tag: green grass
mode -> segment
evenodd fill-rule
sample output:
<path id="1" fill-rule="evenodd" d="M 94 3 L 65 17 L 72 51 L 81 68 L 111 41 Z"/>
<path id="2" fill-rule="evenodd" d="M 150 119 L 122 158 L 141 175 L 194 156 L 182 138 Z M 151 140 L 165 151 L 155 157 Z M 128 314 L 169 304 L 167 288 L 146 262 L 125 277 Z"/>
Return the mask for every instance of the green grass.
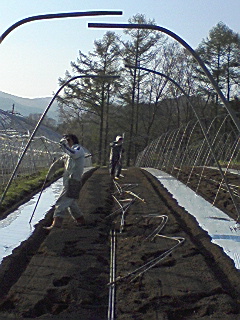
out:
<path id="1" fill-rule="evenodd" d="M 45 169 L 40 171 L 33 174 L 27 175 L 22 175 L 13 180 L 0 206 L 0 213 L 2 214 L 6 211 L 10 209 L 16 204 L 31 194 L 35 193 L 33 192 L 38 192 L 42 187 L 46 177 L 48 171 L 49 170 Z M 63 170 L 59 170 L 55 175 L 53 179 L 62 175 Z M 0 192 L 1 197 L 3 193 L 6 186 L 1 186 L 0 191 Z"/>

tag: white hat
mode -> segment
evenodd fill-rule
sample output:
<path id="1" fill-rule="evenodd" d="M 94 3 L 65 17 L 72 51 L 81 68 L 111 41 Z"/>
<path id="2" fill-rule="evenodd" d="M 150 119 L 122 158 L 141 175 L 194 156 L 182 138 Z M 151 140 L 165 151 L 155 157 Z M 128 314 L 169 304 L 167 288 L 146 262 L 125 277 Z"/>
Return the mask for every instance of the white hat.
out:
<path id="1" fill-rule="evenodd" d="M 116 138 L 116 142 L 117 142 L 121 139 L 123 139 L 122 136 L 118 135 Z"/>

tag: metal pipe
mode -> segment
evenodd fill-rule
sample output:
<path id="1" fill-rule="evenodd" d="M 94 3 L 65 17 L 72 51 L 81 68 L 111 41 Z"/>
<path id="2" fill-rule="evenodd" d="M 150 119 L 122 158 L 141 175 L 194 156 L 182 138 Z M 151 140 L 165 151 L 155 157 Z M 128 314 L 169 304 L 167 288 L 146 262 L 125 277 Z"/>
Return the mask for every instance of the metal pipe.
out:
<path id="1" fill-rule="evenodd" d="M 211 74 L 200 57 L 199 56 L 183 39 L 176 34 L 169 30 L 160 26 L 153 25 L 147 24 L 125 24 L 103 23 L 88 23 L 88 27 L 93 28 L 110 28 L 133 29 L 147 29 L 159 31 L 167 34 L 176 40 L 186 48 L 188 52 L 190 52 L 195 59 L 203 70 L 206 75 L 222 101 L 227 111 L 230 115 L 238 130 L 240 133 L 240 121 L 237 117 L 235 112 L 230 106 L 227 100 L 223 94 L 221 90 Z"/>
<path id="2" fill-rule="evenodd" d="M 233 194 L 230 187 L 229 186 L 225 175 L 221 167 L 213 149 L 212 145 L 209 140 L 208 136 L 200 119 L 196 111 L 187 94 L 177 82 L 172 79 L 168 76 L 162 73 L 149 69 L 141 67 L 132 66 L 126 65 L 126 67 L 144 70 L 153 73 L 157 74 L 166 78 L 170 81 L 182 92 L 189 102 L 192 109 L 197 119 L 200 126 L 205 139 L 216 163 L 222 178 L 225 184 L 233 202 L 235 208 L 238 215 L 239 216 L 240 214 L 238 206 L 236 202 Z"/>
<path id="3" fill-rule="evenodd" d="M 208 153 L 206 157 L 204 163 L 203 161 L 203 166 L 202 170 L 198 183 L 196 190 L 197 193 L 200 185 L 201 179 L 203 175 L 204 169 L 207 165 L 207 162 L 210 156 L 211 152 L 212 151 L 208 151 Z M 220 132 L 220 131 L 224 124 L 226 120 L 229 115 L 227 115 L 222 122 L 212 142 L 212 144 L 214 144 Z M 219 118 L 218 117 L 218 116 L 214 118 L 211 123 L 209 127 L 208 132 L 209 132 L 214 123 L 215 119 Z"/>
<path id="4" fill-rule="evenodd" d="M 161 151 L 166 147 L 164 146 L 166 138 L 168 137 L 167 134 L 168 133 L 163 133 L 160 137 L 161 141 L 162 139 L 161 146 L 159 141 L 160 148 L 159 146 L 158 155 L 158 160 L 156 162 L 155 167 L 159 169 L 162 167 L 162 164 L 164 160 L 163 155 L 164 153 Z"/>
<path id="5" fill-rule="evenodd" d="M 164 155 L 162 161 L 161 165 L 161 169 L 163 169 L 165 167 L 166 157 L 167 152 L 168 154 L 170 144 L 171 142 L 172 136 L 170 136 L 174 134 L 174 129 L 172 133 L 171 131 L 168 136 L 166 136 L 167 139 L 165 141 L 164 152 L 161 153 Z"/>
<path id="6" fill-rule="evenodd" d="M 110 253 L 110 268 L 109 287 L 109 294 L 108 313 L 108 320 L 114 320 L 115 314 L 115 288 L 116 268 L 116 232 L 115 230 L 111 230 L 110 234 L 111 238 Z"/>
<path id="7" fill-rule="evenodd" d="M 31 142 L 43 120 L 54 101 L 62 89 L 71 82 L 77 79 L 82 78 L 103 78 L 108 79 L 115 78 L 119 78 L 119 76 L 103 75 L 79 75 L 81 76 L 76 76 L 71 78 L 62 85 L 55 94 L 50 102 L 44 111 L 40 118 L 31 135 L 21 155 L 9 181 L 3 193 L 0 202 L 0 206 L 9 188 L 16 173 Z"/>
<path id="8" fill-rule="evenodd" d="M 190 130 L 189 128 L 190 132 L 190 133 L 187 140 L 186 141 L 184 151 L 182 156 L 180 160 L 179 166 L 179 170 L 177 174 L 177 179 L 178 179 L 183 166 L 184 161 L 187 157 L 187 154 L 188 152 L 191 139 L 192 136 L 196 126 L 198 124 L 197 120 L 193 125 L 192 129 Z M 188 126 L 192 120 L 186 125 Z M 187 126 L 186 129 L 187 131 Z M 187 134 L 186 135 L 187 137 Z"/>
<path id="9" fill-rule="evenodd" d="M 169 155 L 167 155 L 168 160 L 167 161 L 166 165 L 165 165 L 167 169 L 169 165 L 169 168 L 172 163 L 172 156 L 173 150 L 175 153 L 175 148 L 174 150 L 176 143 L 177 139 L 181 128 L 178 129 L 177 129 L 175 133 L 173 134 L 172 141 L 171 139 L 172 146 L 169 146 Z"/>
<path id="10" fill-rule="evenodd" d="M 87 12 L 76 12 L 60 13 L 50 14 L 38 15 L 25 18 L 21 20 L 20 20 L 8 28 L 0 37 L 0 45 L 2 42 L 7 36 L 11 32 L 18 27 L 26 23 L 39 20 L 43 20 L 61 18 L 81 17 L 90 16 L 109 15 L 122 15 L 122 11 L 91 11 Z"/>
<path id="11" fill-rule="evenodd" d="M 29 221 L 29 223 L 30 225 L 32 220 L 37 207 L 43 191 L 47 181 L 47 175 L 45 179 L 45 180 L 42 186 L 41 190 L 39 194 L 39 196 L 36 203 L 33 211 Z"/>
<path id="12" fill-rule="evenodd" d="M 171 173 L 173 173 L 173 169 L 174 170 L 177 159 L 180 159 L 179 155 L 179 151 L 180 152 L 183 140 L 186 134 L 187 129 L 191 121 L 189 121 L 185 127 L 182 134 L 181 139 L 179 143 L 178 150 L 176 151 L 176 155 L 174 160 L 173 162 L 172 169 Z"/>

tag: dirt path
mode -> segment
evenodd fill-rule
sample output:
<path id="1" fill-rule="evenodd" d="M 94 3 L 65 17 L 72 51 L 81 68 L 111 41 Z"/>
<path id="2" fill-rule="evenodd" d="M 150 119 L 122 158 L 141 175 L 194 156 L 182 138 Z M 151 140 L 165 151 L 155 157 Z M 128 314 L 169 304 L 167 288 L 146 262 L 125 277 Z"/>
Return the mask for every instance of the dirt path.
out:
<path id="1" fill-rule="evenodd" d="M 199 228 L 194 218 L 184 211 L 161 185 L 147 173 L 135 168 L 124 171 L 125 177 L 117 181 L 121 193 L 115 193 L 117 189 L 111 180 L 106 169 L 97 169 L 86 181 L 81 191 L 80 204 L 86 216 L 87 226 L 77 228 L 69 216 L 65 217 L 63 229 L 47 232 L 42 229 L 43 225 L 49 224 L 52 212 L 49 212 L 45 220 L 41 221 L 32 237 L 15 250 L 11 256 L 5 258 L 0 268 L 0 292 L 1 296 L 0 319 L 20 319 L 24 318 L 102 320 L 107 319 L 109 294 L 110 230 L 116 229 L 116 283 L 114 287 L 116 294 L 114 314 L 116 319 L 161 320 L 189 320 L 196 319 L 235 320 L 240 319 L 239 297 L 240 293 L 239 271 L 235 269 L 232 262 L 217 245 L 212 244 L 207 234 Z M 119 207 L 117 201 L 124 205 L 134 198 L 125 215 L 121 226 L 121 215 L 116 211 Z M 159 261 L 161 255 L 174 246 L 178 247 L 163 260 Z M 163 219 L 168 219 L 162 231 L 156 229 Z M 149 270 L 139 269 L 148 262 Z M 153 259 L 157 259 L 156 264 L 152 266 Z M 113 192 L 117 200 L 112 197 Z"/>

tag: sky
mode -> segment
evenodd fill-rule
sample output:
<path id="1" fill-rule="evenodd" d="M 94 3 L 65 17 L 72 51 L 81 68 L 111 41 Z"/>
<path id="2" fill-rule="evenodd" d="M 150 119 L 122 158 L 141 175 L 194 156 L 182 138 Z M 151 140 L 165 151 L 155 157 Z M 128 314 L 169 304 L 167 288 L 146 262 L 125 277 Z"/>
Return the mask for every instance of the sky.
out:
<path id="1" fill-rule="evenodd" d="M 128 23 L 128 19 L 139 13 L 145 15 L 147 19 L 155 20 L 156 25 L 166 28 L 175 33 L 184 40 L 194 49 L 199 45 L 202 40 L 207 38 L 209 31 L 221 21 L 234 31 L 240 33 L 240 0 L 115 0 L 6 0 L 0 0 L 0 35 L 16 22 L 25 18 L 42 14 L 70 12 L 109 11 L 123 11 L 123 16 L 102 16 L 69 18 L 35 21 L 24 24 L 12 31 L 0 44 L 0 91 L 21 97 L 28 98 L 51 97 L 59 88 L 58 78 L 64 78 L 66 70 L 71 71 L 70 61 L 77 61 L 79 50 L 86 54 L 94 49 L 94 40 L 102 38 L 108 29 L 98 29 L 88 28 L 88 22 L 99 22 Z M 121 36 L 123 31 L 119 29 L 110 29 Z"/>

